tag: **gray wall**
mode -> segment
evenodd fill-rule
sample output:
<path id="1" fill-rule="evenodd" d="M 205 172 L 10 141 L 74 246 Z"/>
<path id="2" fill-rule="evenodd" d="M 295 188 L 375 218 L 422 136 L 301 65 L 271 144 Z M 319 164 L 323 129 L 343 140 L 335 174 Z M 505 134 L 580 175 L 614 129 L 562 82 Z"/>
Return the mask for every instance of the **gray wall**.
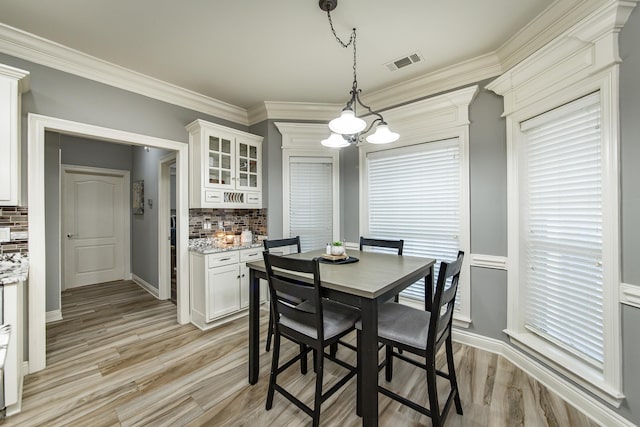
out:
<path id="1" fill-rule="evenodd" d="M 62 164 L 132 171 L 132 147 L 128 145 L 109 143 L 50 132 L 45 132 L 45 216 L 46 264 L 46 311 L 60 310 L 60 276 L 61 248 L 59 200 L 60 194 L 60 178 L 59 157 Z"/>
<path id="2" fill-rule="evenodd" d="M 133 147 L 131 182 L 144 180 L 144 215 L 131 215 L 131 263 L 132 273 L 151 285 L 158 290 L 158 179 L 158 163 L 160 158 L 169 152 L 163 150 L 150 148 L 148 152 L 142 147 Z M 170 224 L 166 224 L 167 232 Z"/>

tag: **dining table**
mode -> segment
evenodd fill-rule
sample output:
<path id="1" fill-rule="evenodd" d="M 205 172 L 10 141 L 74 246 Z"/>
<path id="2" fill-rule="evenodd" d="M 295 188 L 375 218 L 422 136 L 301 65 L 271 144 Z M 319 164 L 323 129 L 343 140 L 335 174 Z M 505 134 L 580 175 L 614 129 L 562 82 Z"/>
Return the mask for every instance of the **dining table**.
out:
<path id="1" fill-rule="evenodd" d="M 425 288 L 425 309 L 429 309 L 433 291 L 433 271 L 435 260 L 430 258 L 411 256 L 398 256 L 394 254 L 364 251 L 348 250 L 348 255 L 359 261 L 350 263 L 320 263 L 321 292 L 323 297 L 356 307 L 360 310 L 362 323 L 362 333 L 359 351 L 361 355 L 361 365 L 359 369 L 362 405 L 362 426 L 378 426 L 378 309 L 380 305 L 391 299 L 401 291 L 420 280 L 424 280 Z M 267 279 L 265 264 L 262 259 L 246 263 L 250 271 L 249 308 L 249 384 L 257 384 L 259 375 L 260 339 L 260 279 Z M 306 252 L 284 255 L 289 257 L 303 259 L 311 259 L 323 256 L 324 250 Z M 301 274 L 296 276 L 297 280 L 312 283 L 312 276 Z"/>

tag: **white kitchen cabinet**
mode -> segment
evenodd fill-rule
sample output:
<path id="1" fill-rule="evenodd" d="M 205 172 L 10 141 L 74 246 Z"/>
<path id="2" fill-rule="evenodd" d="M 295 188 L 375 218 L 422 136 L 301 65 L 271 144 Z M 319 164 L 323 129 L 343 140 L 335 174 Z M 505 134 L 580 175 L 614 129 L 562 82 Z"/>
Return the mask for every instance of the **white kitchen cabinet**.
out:
<path id="1" fill-rule="evenodd" d="M 6 415 L 12 415 L 20 411 L 22 398 L 21 394 L 23 386 L 23 340 L 24 332 L 23 309 L 24 302 L 23 293 L 24 281 L 4 285 L 2 297 L 3 320 L 4 324 L 10 325 L 11 331 L 10 337 L 7 349 L 3 372 L 4 378 L 3 382 L 4 388 L 4 396 L 6 408 Z"/>
<path id="2" fill-rule="evenodd" d="M 197 119 L 186 127 L 190 135 L 189 142 L 190 146 L 189 155 L 190 183 L 190 208 L 262 208 L 262 137 Z"/>
<path id="3" fill-rule="evenodd" d="M 246 265 L 247 262 L 258 259 L 262 256 L 262 248 L 253 248 L 234 251 L 206 254 L 195 252 L 190 252 L 191 284 L 191 320 L 195 325 L 204 330 L 232 320 L 247 314 L 249 295 L 249 270 Z M 260 298 L 261 303 L 266 300 L 266 283 L 261 283 Z"/>
<path id="4" fill-rule="evenodd" d="M 20 195 L 21 190 L 20 155 L 20 128 L 21 106 L 21 94 L 28 90 L 28 72 L 26 71 L 0 64 L 0 206 L 17 206 L 21 204 Z"/>

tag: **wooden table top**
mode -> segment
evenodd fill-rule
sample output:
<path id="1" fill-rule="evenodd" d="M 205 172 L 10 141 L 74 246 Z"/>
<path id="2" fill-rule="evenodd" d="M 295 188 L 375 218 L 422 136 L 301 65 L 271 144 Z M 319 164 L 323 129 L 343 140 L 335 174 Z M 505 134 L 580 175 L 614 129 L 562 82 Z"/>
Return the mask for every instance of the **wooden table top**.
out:
<path id="1" fill-rule="evenodd" d="M 320 264 L 320 274 L 322 287 L 372 299 L 376 298 L 401 283 L 405 283 L 409 277 L 415 277 L 415 281 L 426 276 L 429 270 L 435 263 L 435 259 L 410 256 L 401 256 L 372 252 L 363 252 L 355 250 L 347 250 L 348 255 L 359 259 L 358 262 L 347 264 Z M 310 259 L 320 256 L 324 253 L 323 249 L 313 251 L 286 255 L 293 258 Z M 248 267 L 262 272 L 266 271 L 263 259 L 246 263 Z"/>

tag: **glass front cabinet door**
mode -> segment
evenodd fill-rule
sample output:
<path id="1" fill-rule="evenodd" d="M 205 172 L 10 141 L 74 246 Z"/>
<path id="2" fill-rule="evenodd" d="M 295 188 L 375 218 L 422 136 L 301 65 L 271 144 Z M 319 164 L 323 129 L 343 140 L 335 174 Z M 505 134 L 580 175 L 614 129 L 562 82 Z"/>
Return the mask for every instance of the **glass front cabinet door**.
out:
<path id="1" fill-rule="evenodd" d="M 259 164 L 260 160 L 259 151 L 259 144 L 239 138 L 237 141 L 237 147 L 236 156 L 237 160 L 236 164 L 237 176 L 236 188 L 238 189 L 255 191 L 261 187 L 260 184 Z"/>
<path id="2" fill-rule="evenodd" d="M 234 189 L 233 176 L 234 178 L 233 162 L 235 147 L 233 136 L 227 136 L 207 134 L 208 145 L 206 148 L 206 159 L 208 163 L 206 166 L 208 173 L 204 183 L 205 187 L 220 188 L 225 188 Z"/>
<path id="3" fill-rule="evenodd" d="M 262 208 L 262 166 L 261 162 L 262 150 L 262 137 L 219 125 L 200 120 L 196 120 L 186 127 L 190 135 L 189 165 L 190 171 L 189 191 L 191 208 Z"/>

